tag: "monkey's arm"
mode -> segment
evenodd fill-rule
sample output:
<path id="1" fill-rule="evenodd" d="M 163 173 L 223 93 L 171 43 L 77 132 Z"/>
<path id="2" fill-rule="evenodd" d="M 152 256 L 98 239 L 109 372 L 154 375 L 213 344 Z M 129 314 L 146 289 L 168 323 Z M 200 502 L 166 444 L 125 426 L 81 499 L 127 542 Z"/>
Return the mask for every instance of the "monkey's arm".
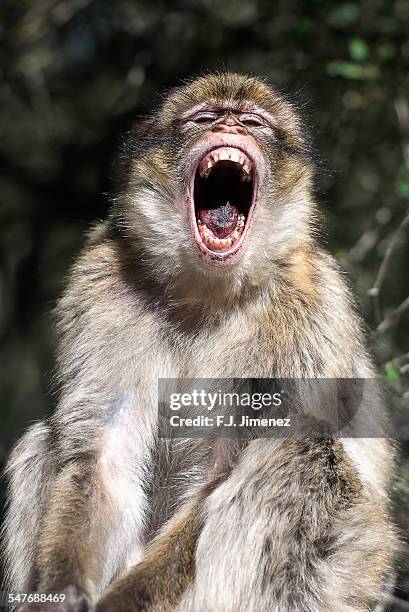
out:
<path id="1" fill-rule="evenodd" d="M 127 460 L 138 459 L 136 453 L 129 454 L 125 438 L 125 446 L 119 449 L 115 443 L 115 456 L 110 447 L 114 441 L 112 428 L 106 430 L 100 438 L 100 446 L 95 448 L 95 453 L 86 450 L 85 436 L 82 450 L 74 453 L 60 465 L 54 456 L 53 467 L 33 472 L 28 464 L 18 472 L 17 457 L 11 469 L 15 493 L 11 496 L 6 537 L 8 541 L 9 557 L 8 569 L 10 589 L 34 590 L 40 593 L 65 593 L 66 597 L 64 604 L 54 609 L 72 612 L 87 609 L 87 602 L 94 601 L 116 573 L 123 571 L 141 539 L 142 522 L 144 513 L 142 483 L 137 470 L 126 470 Z M 32 435 L 29 431 L 20 444 L 19 453 L 40 464 L 45 459 L 36 452 L 43 452 L 48 463 L 54 453 L 62 460 L 63 454 L 44 446 L 37 449 L 32 448 Z M 26 487 L 30 487 L 31 497 L 38 497 L 34 502 L 39 506 L 35 513 L 28 508 L 26 503 L 19 504 Z M 13 551 L 14 536 L 20 545 Z M 129 503 L 128 494 L 134 503 Z M 118 437 L 123 433 L 120 427 Z M 36 612 L 42 609 L 36 605 Z"/>
<path id="2" fill-rule="evenodd" d="M 116 581 L 96 606 L 95 612 L 130 612 L 146 610 L 157 610 L 163 612 L 174 610 L 186 589 L 193 580 L 195 569 L 195 552 L 197 543 L 203 523 L 202 509 L 197 500 L 189 503 L 174 516 L 165 529 L 150 548 L 145 559 L 123 577 Z"/>
<path id="3" fill-rule="evenodd" d="M 139 310 L 133 295 L 125 292 L 114 266 L 115 259 L 109 245 L 101 244 L 85 253 L 74 269 L 70 285 L 59 306 L 60 345 L 58 374 L 61 388 L 61 396 L 56 412 L 40 427 L 41 439 L 34 429 L 25 434 L 9 464 L 10 502 L 6 522 L 7 573 L 10 589 L 59 593 L 70 586 L 70 594 L 79 591 L 68 610 L 76 610 L 82 597 L 94 602 L 114 577 L 143 556 L 143 523 L 147 504 L 144 488 L 155 417 L 155 379 L 154 322 L 145 322 L 150 331 L 149 337 L 140 332 Z M 147 346 L 143 343 L 146 337 L 152 359 L 146 364 Z"/>
<path id="4" fill-rule="evenodd" d="M 362 485 L 356 471 L 338 439 L 256 440 L 249 445 L 231 475 L 202 500 L 191 501 L 172 520 L 154 543 L 145 560 L 113 585 L 97 605 L 96 612 L 167 612 L 172 610 L 209 612 L 270 610 L 276 612 L 289 610 L 323 612 L 363 612 L 379 598 L 385 565 L 390 561 L 394 544 L 393 532 L 388 522 L 386 510 Z"/>
<path id="5" fill-rule="evenodd" d="M 143 561 L 137 565 L 110 586 L 107 593 L 97 604 L 94 612 L 135 612 L 145 610 L 154 610 L 160 612 L 175 610 L 183 594 L 192 582 L 195 572 L 195 553 L 197 544 L 204 522 L 204 505 L 207 498 L 230 474 L 231 466 L 227 460 L 224 465 L 214 469 L 212 476 L 191 495 L 152 542 Z"/>

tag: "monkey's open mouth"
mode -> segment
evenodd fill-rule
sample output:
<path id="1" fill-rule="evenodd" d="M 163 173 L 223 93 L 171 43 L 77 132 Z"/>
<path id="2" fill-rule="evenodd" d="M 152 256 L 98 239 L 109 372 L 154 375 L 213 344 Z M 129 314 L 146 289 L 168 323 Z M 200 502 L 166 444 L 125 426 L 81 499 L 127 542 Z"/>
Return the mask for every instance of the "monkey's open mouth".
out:
<path id="1" fill-rule="evenodd" d="M 198 166 L 194 179 L 193 196 L 195 221 L 196 225 L 195 237 L 202 251 L 216 255 L 221 259 L 236 252 L 243 240 L 251 215 L 254 203 L 254 165 L 252 161 L 242 150 L 234 147 L 219 147 L 211 151 L 203 157 Z"/>

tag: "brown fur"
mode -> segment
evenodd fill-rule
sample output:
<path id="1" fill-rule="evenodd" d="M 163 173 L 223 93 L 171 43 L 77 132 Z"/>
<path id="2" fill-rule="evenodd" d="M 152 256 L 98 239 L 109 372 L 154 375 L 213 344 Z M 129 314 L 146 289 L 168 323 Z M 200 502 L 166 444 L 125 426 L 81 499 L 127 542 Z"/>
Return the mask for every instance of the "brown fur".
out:
<path id="1" fill-rule="evenodd" d="M 52 417 L 28 430 L 12 454 L 9 465 L 10 499 L 4 534 L 8 586 L 13 590 L 66 591 L 67 603 L 54 610 L 82 611 L 95 604 L 98 612 L 150 610 L 160 612 L 255 612 L 262 609 L 274 612 L 365 612 L 381 597 L 382 589 L 393 562 L 395 539 L 388 512 L 388 490 L 393 454 L 386 438 L 358 439 L 351 423 L 349 440 L 317 435 L 315 430 L 295 430 L 293 439 L 206 440 L 202 439 L 163 441 L 157 436 L 157 379 L 161 378 L 371 378 L 373 371 L 351 295 L 333 258 L 316 243 L 316 206 L 312 194 L 315 156 L 296 109 L 283 95 L 256 79 L 235 73 L 205 76 L 173 92 L 154 116 L 132 131 L 122 153 L 122 183 L 107 221 L 95 228 L 69 276 L 68 285 L 57 309 L 60 340 L 57 369 L 60 403 Z M 214 105 L 221 115 L 256 105 L 273 116 L 270 127 L 245 131 L 255 153 L 261 180 L 247 247 L 234 265 L 221 269 L 214 260 L 202 262 L 191 233 L 187 207 L 189 180 L 204 141 L 215 137 L 210 126 L 190 125 L 189 113 L 197 104 Z M 382 401 L 376 392 L 362 407 L 362 421 L 382 416 Z"/>

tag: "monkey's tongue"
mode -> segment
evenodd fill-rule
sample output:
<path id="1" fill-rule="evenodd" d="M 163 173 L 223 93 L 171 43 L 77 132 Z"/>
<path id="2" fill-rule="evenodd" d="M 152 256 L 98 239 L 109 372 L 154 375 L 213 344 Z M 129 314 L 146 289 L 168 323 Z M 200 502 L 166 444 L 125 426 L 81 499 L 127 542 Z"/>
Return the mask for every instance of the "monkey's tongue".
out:
<path id="1" fill-rule="evenodd" d="M 238 216 L 238 208 L 228 202 L 227 203 L 216 208 L 208 209 L 200 209 L 198 212 L 198 217 L 202 223 L 210 229 L 217 238 L 225 238 L 231 234 L 237 226 Z"/>

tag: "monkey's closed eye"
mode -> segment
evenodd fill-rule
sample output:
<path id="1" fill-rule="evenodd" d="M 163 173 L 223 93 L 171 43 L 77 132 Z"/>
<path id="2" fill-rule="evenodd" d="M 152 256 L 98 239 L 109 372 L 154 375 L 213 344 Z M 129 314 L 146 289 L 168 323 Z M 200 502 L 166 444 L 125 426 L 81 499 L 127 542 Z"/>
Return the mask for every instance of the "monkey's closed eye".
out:
<path id="1" fill-rule="evenodd" d="M 210 123 L 216 120 L 218 116 L 216 112 L 212 112 L 206 111 L 207 112 L 202 112 L 198 113 L 189 119 L 191 121 L 198 124 L 203 124 Z"/>
<path id="2" fill-rule="evenodd" d="M 247 126 L 252 127 L 261 127 L 266 126 L 266 122 L 263 117 L 260 116 L 255 114 L 244 114 L 239 116 L 240 123 Z"/>

